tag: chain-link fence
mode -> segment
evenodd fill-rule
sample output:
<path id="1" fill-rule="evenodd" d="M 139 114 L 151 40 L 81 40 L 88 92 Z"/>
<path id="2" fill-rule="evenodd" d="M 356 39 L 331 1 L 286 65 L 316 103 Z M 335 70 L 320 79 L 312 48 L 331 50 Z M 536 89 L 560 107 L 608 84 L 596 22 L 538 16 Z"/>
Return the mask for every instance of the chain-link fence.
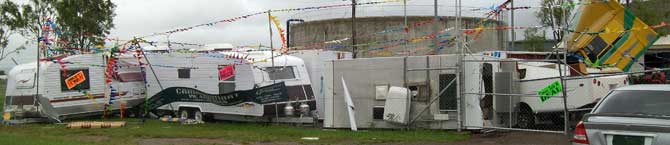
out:
<path id="1" fill-rule="evenodd" d="M 477 99 L 480 103 L 478 104 L 481 109 L 482 121 L 481 125 L 466 124 L 465 128 L 480 128 L 486 130 L 491 129 L 512 130 L 535 131 L 542 132 L 563 133 L 567 130 L 570 123 L 565 124 L 571 119 L 566 120 L 565 116 L 570 114 L 568 106 L 575 106 L 580 104 L 575 104 L 571 105 L 563 96 L 575 92 L 574 88 L 571 86 L 572 82 L 565 82 L 561 78 L 561 74 L 565 75 L 565 69 L 554 63 L 544 61 L 534 62 L 521 62 L 509 60 L 476 60 L 474 61 L 464 61 L 464 86 L 479 86 L 479 89 L 467 89 L 463 90 L 463 96 L 467 99 Z M 569 91 L 562 93 L 564 89 Z"/>

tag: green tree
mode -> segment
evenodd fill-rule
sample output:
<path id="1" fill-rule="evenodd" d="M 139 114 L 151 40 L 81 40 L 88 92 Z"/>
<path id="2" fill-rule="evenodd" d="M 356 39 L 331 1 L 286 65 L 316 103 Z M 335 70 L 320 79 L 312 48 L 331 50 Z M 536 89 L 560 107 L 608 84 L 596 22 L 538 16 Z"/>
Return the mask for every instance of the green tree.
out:
<path id="1" fill-rule="evenodd" d="M 19 5 L 10 1 L 5 1 L 0 4 L 0 60 L 4 59 L 9 53 L 16 52 L 18 53 L 19 49 L 6 53 L 5 49 L 9 43 L 9 39 L 12 35 L 16 34 L 20 34 L 25 36 L 28 35 L 31 30 L 30 27 L 30 23 L 34 22 L 34 9 L 29 5 Z M 24 49 L 26 47 L 18 47 Z"/>
<path id="2" fill-rule="evenodd" d="M 63 32 L 67 33 L 61 39 L 69 40 L 68 47 L 81 49 L 83 51 L 88 51 L 92 46 L 104 44 L 104 37 L 110 33 L 110 29 L 114 27 L 113 20 L 115 14 L 114 10 L 116 5 L 109 0 L 63 0 L 55 2 L 55 8 L 59 16 L 58 24 L 61 28 Z"/>
<path id="3" fill-rule="evenodd" d="M 574 8 L 571 6 L 574 4 L 572 0 L 541 0 L 541 9 L 534 14 L 538 17 L 540 22 L 543 26 L 550 27 L 553 31 L 553 39 L 560 41 L 563 39 L 564 31 L 560 29 L 568 24 L 568 20 L 569 16 Z"/>
<path id="4" fill-rule="evenodd" d="M 57 42 L 66 42 L 54 44 L 55 46 L 63 48 L 76 48 L 82 51 L 88 51 L 93 45 L 104 43 L 103 37 L 109 34 L 109 30 L 114 27 L 113 23 L 114 11 L 116 5 L 109 0 L 31 0 L 25 4 L 18 5 L 8 1 L 3 2 L 1 6 L 2 10 L 2 19 L 0 22 L 0 26 L 8 29 L 2 29 L 3 37 L 6 33 L 5 30 L 11 30 L 33 40 L 37 40 L 42 37 L 45 33 L 42 28 L 48 21 L 55 22 L 61 33 L 58 38 Z M 40 49 L 40 52 L 45 52 Z"/>
<path id="5" fill-rule="evenodd" d="M 544 43 L 547 41 L 543 33 L 538 32 L 542 29 L 536 28 L 530 28 L 525 30 L 524 29 L 524 34 L 525 40 L 521 41 L 522 45 L 524 50 L 529 51 L 544 51 Z"/>
<path id="6" fill-rule="evenodd" d="M 670 22 L 670 9 L 668 9 L 670 5 L 667 0 L 636 0 L 632 1 L 628 7 L 633 13 L 648 25 L 656 25 L 662 22 Z M 666 27 L 659 29 L 654 29 L 662 36 L 669 34 L 669 29 Z"/>

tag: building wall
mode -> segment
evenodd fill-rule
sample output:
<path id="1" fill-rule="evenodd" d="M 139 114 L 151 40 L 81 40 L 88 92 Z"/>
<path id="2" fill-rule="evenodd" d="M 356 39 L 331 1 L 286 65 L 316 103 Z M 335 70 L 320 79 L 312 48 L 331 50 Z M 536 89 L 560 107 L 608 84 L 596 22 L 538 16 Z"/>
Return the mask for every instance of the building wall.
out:
<path id="1" fill-rule="evenodd" d="M 327 41 L 338 40 L 351 37 L 351 19 L 326 19 L 328 20 L 311 21 L 292 24 L 288 33 L 290 34 L 290 46 L 296 49 L 328 49 L 346 51 L 351 51 L 352 40 L 346 40 L 339 43 L 322 43 Z M 380 42 L 425 36 L 433 33 L 434 28 L 432 23 L 419 26 L 413 25 L 419 22 L 431 20 L 434 17 L 420 16 L 416 16 L 408 17 L 407 22 L 410 26 L 407 32 L 403 29 L 404 17 L 394 16 L 392 17 L 365 17 L 356 19 L 356 34 L 357 32 L 356 44 L 364 44 L 372 42 Z M 434 41 L 430 38 L 424 41 L 407 43 L 407 46 L 399 45 L 401 42 L 397 42 L 378 44 L 374 44 L 358 46 L 358 57 L 394 56 L 435 54 Z M 475 40 L 473 35 L 469 35 L 467 39 L 470 42 L 468 46 L 471 52 L 476 52 L 494 50 L 503 50 L 502 48 L 506 46 L 506 31 L 494 30 L 485 30 Z M 441 17 L 437 24 L 439 31 L 451 28 L 446 37 L 439 38 L 437 42 L 441 42 L 455 36 L 455 18 L 449 17 Z M 481 18 L 463 18 L 463 23 L 462 27 L 468 28 L 472 28 L 476 27 Z M 446 48 L 438 49 L 437 54 L 452 54 L 457 52 L 456 47 L 452 42 L 452 45 L 446 45 Z M 488 27 L 494 27 L 503 23 L 496 21 L 490 22 Z M 398 31 L 382 33 L 385 30 L 398 30 Z M 382 50 L 378 48 L 387 48 Z M 375 51 L 367 51 L 370 49 Z"/>

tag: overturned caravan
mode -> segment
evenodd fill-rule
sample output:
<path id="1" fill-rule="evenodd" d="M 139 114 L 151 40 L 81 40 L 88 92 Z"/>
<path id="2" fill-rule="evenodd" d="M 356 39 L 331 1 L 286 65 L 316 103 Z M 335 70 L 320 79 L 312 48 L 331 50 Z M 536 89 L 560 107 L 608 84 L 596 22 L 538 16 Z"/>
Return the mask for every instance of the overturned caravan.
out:
<path id="1" fill-rule="evenodd" d="M 55 121 L 76 117 L 102 114 L 106 110 L 118 111 L 120 109 L 130 110 L 134 107 L 143 107 L 142 102 L 153 97 L 171 98 L 171 95 L 158 94 L 168 89 L 178 87 L 187 92 L 198 92 L 215 95 L 258 90 L 269 85 L 281 83 L 286 99 L 279 99 L 272 101 L 245 101 L 233 104 L 222 105 L 209 102 L 178 100 L 162 105 L 151 111 L 157 115 L 176 115 L 180 117 L 199 119 L 210 117 L 217 119 L 247 121 L 271 121 L 278 118 L 288 118 L 298 116 L 311 119 L 312 114 L 318 110 L 307 67 L 301 58 L 288 55 L 277 55 L 273 58 L 270 51 L 252 51 L 236 52 L 224 52 L 192 53 L 149 53 L 139 59 L 132 55 L 123 55 L 118 57 L 111 84 L 105 83 L 106 64 L 109 60 L 100 54 L 89 54 L 69 56 L 56 61 L 42 61 L 38 72 L 35 63 L 24 64 L 14 67 L 9 75 L 4 112 L 12 121 L 28 118 L 48 118 Z M 316 55 L 339 57 L 339 52 L 320 52 Z M 82 77 L 74 87 L 67 82 L 73 77 Z M 110 104 L 106 109 L 104 104 Z"/>
<path id="2" fill-rule="evenodd" d="M 354 122 L 358 128 L 399 128 L 414 127 L 436 129 L 481 129 L 485 127 L 506 127 L 545 121 L 544 114 L 565 111 L 562 97 L 552 97 L 542 103 L 536 94 L 541 88 L 559 80 L 559 67 L 566 71 L 566 66 L 553 63 L 532 63 L 517 59 L 505 59 L 482 55 L 465 55 L 462 62 L 462 77 L 459 77 L 459 55 L 434 55 L 425 56 L 391 57 L 328 61 L 325 65 L 323 82 L 315 82 L 324 84 L 323 90 L 325 98 L 324 128 L 350 128 Z M 566 81 L 568 101 L 566 106 L 568 110 L 582 108 L 596 101 L 611 89 L 626 85 L 626 75 L 615 75 L 607 77 L 576 79 Z M 535 122 L 523 122 L 516 118 L 521 113 L 529 113 Z M 352 108 L 355 122 L 349 121 L 348 108 Z M 349 94 L 353 103 L 348 104 L 345 94 Z M 593 84 L 594 79 L 602 85 Z M 511 97 L 506 94 L 518 94 Z M 348 88 L 346 93 L 344 87 Z"/>

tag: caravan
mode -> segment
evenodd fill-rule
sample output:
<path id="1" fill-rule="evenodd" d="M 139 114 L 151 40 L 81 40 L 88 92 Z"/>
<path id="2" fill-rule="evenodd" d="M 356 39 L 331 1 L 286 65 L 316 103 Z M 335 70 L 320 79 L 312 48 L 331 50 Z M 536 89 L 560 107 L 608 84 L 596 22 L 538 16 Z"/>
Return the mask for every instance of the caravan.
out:
<path id="1" fill-rule="evenodd" d="M 115 73 L 111 85 L 113 92 L 106 92 L 106 87 L 104 74 L 107 58 L 100 54 L 87 54 L 70 56 L 52 61 L 41 61 L 39 72 L 35 68 L 37 64 L 23 64 L 13 68 L 9 75 L 5 113 L 10 115 L 12 119 L 31 118 L 50 118 L 55 121 L 80 116 L 103 113 L 105 109 L 118 110 L 122 108 L 129 109 L 144 101 L 145 97 L 153 97 L 162 90 L 172 87 L 183 87 L 195 89 L 210 94 L 223 94 L 237 91 L 254 89 L 276 83 L 283 82 L 287 86 L 288 101 L 265 104 L 260 104 L 253 102 L 246 102 L 231 106 L 220 106 L 212 103 L 194 102 L 174 102 L 161 106 L 154 112 L 160 115 L 167 115 L 176 114 L 180 117 L 185 118 L 202 119 L 208 117 L 216 119 L 246 121 L 270 121 L 270 119 L 289 118 L 296 116 L 303 116 L 307 119 L 320 109 L 316 104 L 315 92 L 311 84 L 310 71 L 318 72 L 318 70 L 308 70 L 311 66 L 307 66 L 303 59 L 296 56 L 277 54 L 270 51 L 247 49 L 243 50 L 199 52 L 195 53 L 148 53 L 139 58 L 129 54 L 119 56 Z M 309 60 L 318 61 L 322 59 L 344 59 L 340 52 L 324 51 L 293 51 L 292 54 L 310 54 L 304 56 L 318 56 Z M 74 87 L 68 87 L 66 80 L 79 74 L 84 77 L 83 81 Z M 105 103 L 111 103 L 111 108 L 104 108 Z M 311 64 L 319 64 L 319 62 L 312 62 Z"/>
<path id="2" fill-rule="evenodd" d="M 85 54 L 56 59 L 53 61 L 41 61 L 39 71 L 36 67 L 36 63 L 21 64 L 13 68 L 8 75 L 5 104 L 4 112 L 13 118 L 37 118 L 48 117 L 57 121 L 68 118 L 100 113 L 104 111 L 104 103 L 111 103 L 111 109 L 118 110 L 123 103 L 127 106 L 134 106 L 139 103 L 144 99 L 144 84 L 139 71 L 138 66 L 127 66 L 121 67 L 118 71 L 118 76 L 113 79 L 112 86 L 115 90 L 116 95 L 112 99 L 106 98 L 105 92 L 106 88 L 104 76 L 105 71 L 104 64 L 106 58 L 102 55 L 98 54 Z M 81 78 L 80 83 L 75 86 L 70 85 L 66 80 L 75 76 Z M 121 60 L 126 62 L 128 58 Z"/>

